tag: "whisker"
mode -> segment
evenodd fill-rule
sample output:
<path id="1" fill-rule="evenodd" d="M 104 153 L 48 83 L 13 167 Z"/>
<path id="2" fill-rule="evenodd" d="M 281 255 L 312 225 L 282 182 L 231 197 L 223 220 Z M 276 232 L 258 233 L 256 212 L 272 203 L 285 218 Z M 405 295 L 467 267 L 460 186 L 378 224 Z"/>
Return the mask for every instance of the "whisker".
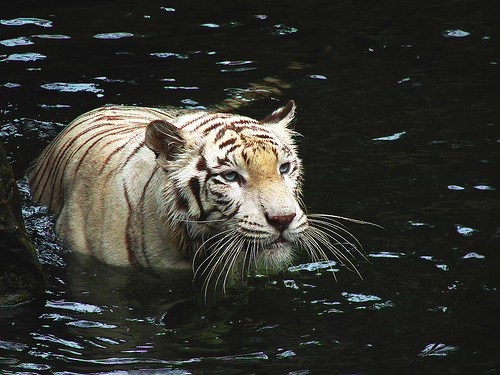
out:
<path id="1" fill-rule="evenodd" d="M 239 239 L 238 237 L 233 237 L 228 239 L 229 244 L 226 243 L 225 246 L 220 249 L 220 251 L 217 251 L 217 257 L 212 257 L 207 268 L 202 272 L 205 273 L 208 269 L 208 273 L 207 275 L 205 285 L 206 283 L 206 290 L 207 290 L 211 280 L 217 270 L 222 270 L 222 262 L 226 262 L 227 255 L 232 251 Z M 222 273 L 223 272 L 219 272 L 219 275 L 216 280 L 214 288 L 216 289 Z"/>
<path id="2" fill-rule="evenodd" d="M 254 267 L 256 268 L 258 267 L 257 254 L 258 256 L 259 247 L 259 243 L 258 243 L 256 238 L 253 239 L 251 258 L 252 258 L 251 261 L 253 261 Z"/>
<path id="3" fill-rule="evenodd" d="M 305 243 L 301 243 L 302 249 L 303 247 L 313 262 L 319 262 L 320 260 L 321 259 L 313 249 L 320 248 L 319 246 L 314 239 L 309 236 L 307 232 L 305 232 L 300 240 Z"/>
<path id="4" fill-rule="evenodd" d="M 350 251 L 347 248 L 344 244 L 340 242 L 335 238 L 331 236 L 327 233 L 318 228 L 310 227 L 311 231 L 318 240 L 323 244 L 331 251 L 335 254 L 339 261 L 344 264 L 343 259 L 348 263 L 352 264 L 350 260 L 343 252 L 338 250 L 334 245 L 338 245 L 344 250 L 351 255 Z M 336 243 L 332 243 L 328 238 L 332 238 Z"/>
<path id="5" fill-rule="evenodd" d="M 343 242 L 355 249 L 363 256 L 364 256 L 362 252 L 358 249 L 358 245 L 361 249 L 362 248 L 361 244 L 353 234 L 346 230 L 330 223 L 329 223 L 313 219 L 309 221 L 314 224 L 317 228 L 323 231 L 327 236 L 331 238 L 336 242 L 340 244 Z M 335 230 L 340 230 L 350 236 L 357 243 L 355 244 L 353 243 Z M 347 251 L 352 255 L 350 251 L 346 248 Z"/>
<path id="6" fill-rule="evenodd" d="M 329 258 L 323 250 L 321 245 L 317 242 L 315 237 L 315 233 L 311 231 L 308 232 L 306 232 L 307 237 L 309 241 L 313 246 L 312 247 L 315 251 L 314 253 L 312 250 L 308 252 L 311 258 L 318 262 L 322 260 L 322 259 L 328 262 Z M 330 242 L 326 240 L 328 244 L 330 244 L 327 248 L 331 251 L 331 246 Z M 319 256 L 316 254 L 318 252 Z"/>
<path id="7" fill-rule="evenodd" d="M 228 258 L 230 261 L 229 265 L 226 261 L 226 269 L 225 276 L 223 282 L 223 291 L 226 292 L 226 290 L 227 280 L 238 259 L 239 255 L 240 254 L 243 247 L 244 242 L 245 242 L 244 238 L 240 238 L 234 249 L 231 253 L 232 254 L 228 254 Z"/>
<path id="8" fill-rule="evenodd" d="M 334 256 L 338 259 L 340 263 L 347 267 L 350 270 L 357 273 L 362 278 L 359 272 L 355 266 L 349 258 L 341 251 L 337 248 L 328 240 L 328 236 L 324 232 L 317 228 L 311 227 L 310 230 L 310 234 L 312 235 L 328 249 L 331 251 Z M 337 245 L 341 246 L 344 250 L 348 251 L 346 247 L 341 243 L 337 241 Z"/>
<path id="9" fill-rule="evenodd" d="M 249 257 L 249 255 L 251 252 L 250 248 L 252 243 L 253 242 L 246 241 L 246 248 L 244 251 L 244 257 L 242 263 L 241 276 L 242 282 L 246 273 L 245 269 L 245 265 Z M 249 269 L 249 264 L 247 269 Z"/>
<path id="10" fill-rule="evenodd" d="M 325 261 L 330 261 L 330 260 L 326 255 L 319 244 L 316 241 L 310 233 L 304 233 L 303 240 L 305 240 L 307 243 L 311 248 L 306 248 L 307 251 L 313 262 L 317 262 L 319 263 L 322 259 Z M 329 268 L 331 270 L 335 280 L 337 280 L 337 278 L 334 270 L 332 265 L 330 263 Z M 319 253 L 321 257 L 320 257 L 315 253 L 317 252 Z M 315 251 L 311 250 L 314 249 Z"/>
<path id="11" fill-rule="evenodd" d="M 175 218 L 171 221 L 174 221 L 184 223 L 190 223 L 203 224 L 210 223 L 223 222 L 228 220 L 226 219 L 220 219 L 202 220 L 192 220 L 177 218 Z"/>
<path id="12" fill-rule="evenodd" d="M 316 218 L 335 219 L 339 219 L 344 220 L 358 224 L 374 226 L 385 230 L 385 228 L 377 224 L 370 222 L 346 217 L 328 214 L 308 214 L 307 217 L 310 218 Z M 340 224 L 340 223 L 336 221 L 336 222 Z"/>
<path id="13" fill-rule="evenodd" d="M 207 257 L 201 263 L 197 268 L 194 277 L 205 275 L 204 284 L 207 289 L 208 286 L 217 266 L 228 249 L 234 241 L 234 230 L 228 231 L 226 235 L 211 245 L 207 250 Z M 217 248 L 213 251 L 209 251 L 213 248 Z"/>
<path id="14" fill-rule="evenodd" d="M 210 253 L 210 250 L 215 247 L 217 247 L 220 243 L 226 239 L 231 236 L 231 232 L 235 231 L 233 229 L 229 229 L 224 231 L 223 231 L 216 234 L 212 236 L 202 243 L 198 248 L 193 258 L 194 261 L 199 255 L 201 250 L 205 245 L 211 241 L 212 241 L 217 237 L 218 237 L 222 235 L 224 236 L 218 240 L 214 243 L 211 244 L 204 252 L 208 254 L 206 259 L 204 259 L 202 263 L 199 265 L 194 273 L 195 278 L 197 274 L 202 265 L 210 258 L 212 257 L 214 253 Z M 193 261 L 193 267 L 195 266 L 195 262 Z"/>

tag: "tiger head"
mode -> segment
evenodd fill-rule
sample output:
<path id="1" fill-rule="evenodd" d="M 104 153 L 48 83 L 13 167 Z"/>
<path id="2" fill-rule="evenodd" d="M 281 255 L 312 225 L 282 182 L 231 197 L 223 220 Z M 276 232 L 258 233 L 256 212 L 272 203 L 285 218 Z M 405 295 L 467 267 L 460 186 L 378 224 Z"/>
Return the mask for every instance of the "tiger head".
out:
<path id="1" fill-rule="evenodd" d="M 149 124 L 146 134 L 146 145 L 155 152 L 157 165 L 165 170 L 167 176 L 161 195 L 164 199 L 161 209 L 167 228 L 176 239 L 180 250 L 188 254 L 192 261 L 209 274 L 214 274 L 214 269 L 223 268 L 228 274 L 234 267 L 254 265 L 269 268 L 282 268 L 291 262 L 296 247 L 301 244 L 316 259 L 326 257 L 321 247 L 329 235 L 315 236 L 317 229 L 311 227 L 300 203 L 302 167 L 293 138 L 296 133 L 289 128 L 294 116 L 295 104 L 291 100 L 287 105 L 277 110 L 261 121 L 237 115 L 204 112 L 181 116 L 175 124 L 157 120 Z"/>

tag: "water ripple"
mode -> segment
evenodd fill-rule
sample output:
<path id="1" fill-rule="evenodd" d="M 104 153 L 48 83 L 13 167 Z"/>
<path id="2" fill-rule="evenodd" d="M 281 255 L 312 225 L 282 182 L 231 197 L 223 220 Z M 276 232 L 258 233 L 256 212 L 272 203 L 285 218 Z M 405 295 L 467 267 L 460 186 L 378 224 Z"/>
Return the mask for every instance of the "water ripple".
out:
<path id="1" fill-rule="evenodd" d="M 46 303 L 46 306 L 58 309 L 70 310 L 72 311 L 86 313 L 99 313 L 103 311 L 99 306 L 78 302 L 68 301 L 52 301 L 48 300 Z"/>
<path id="2" fill-rule="evenodd" d="M 102 33 L 94 35 L 93 37 L 97 39 L 120 39 L 125 38 L 132 37 L 135 35 L 134 34 L 127 32 L 111 32 L 109 33 Z"/>
<path id="3" fill-rule="evenodd" d="M 445 344 L 439 343 L 430 343 L 423 349 L 419 355 L 423 357 L 430 356 L 445 356 L 449 354 L 458 350 L 458 347 L 453 346 L 449 346 Z"/>
<path id="4" fill-rule="evenodd" d="M 16 61 L 29 62 L 44 59 L 48 56 L 38 53 L 33 52 L 29 52 L 27 53 L 12 54 L 5 57 L 4 59 L 0 60 L 0 62 L 7 61 Z"/>
<path id="5" fill-rule="evenodd" d="M 44 341 L 48 341 L 53 343 L 62 344 L 62 345 L 76 349 L 83 349 L 85 348 L 78 343 L 74 341 L 69 340 L 65 340 L 56 336 L 52 334 L 46 334 L 32 333 L 33 338 L 37 340 Z"/>
<path id="6" fill-rule="evenodd" d="M 23 37 L 16 38 L 3 40 L 0 41 L 0 45 L 7 46 L 5 47 L 23 46 L 35 44 L 28 38 L 23 36 Z"/>
<path id="7" fill-rule="evenodd" d="M 52 27 L 52 21 L 36 18 L 17 18 L 15 19 L 4 19 L 0 20 L 0 24 L 8 26 L 15 26 L 34 25 L 42 27 Z"/>
<path id="8" fill-rule="evenodd" d="M 52 83 L 42 84 L 41 87 L 48 90 L 71 93 L 80 92 L 101 93 L 105 90 L 98 88 L 97 84 L 91 83 L 75 83 L 57 82 Z"/>

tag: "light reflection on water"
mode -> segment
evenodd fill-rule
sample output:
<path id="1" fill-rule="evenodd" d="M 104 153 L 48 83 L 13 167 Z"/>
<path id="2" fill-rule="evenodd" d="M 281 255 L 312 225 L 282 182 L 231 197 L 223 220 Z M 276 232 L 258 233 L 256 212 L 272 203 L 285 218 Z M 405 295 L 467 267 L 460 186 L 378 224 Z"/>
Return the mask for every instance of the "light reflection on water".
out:
<path id="1" fill-rule="evenodd" d="M 498 195 L 498 104 L 496 19 L 472 3 L 442 3 L 430 7 L 418 2 L 377 4 L 365 8 L 346 2 L 310 4 L 296 1 L 281 5 L 202 4 L 196 9 L 183 2 L 168 4 L 150 0 L 139 2 L 88 4 L 87 8 L 21 9 L 1 19 L 0 64 L 5 74 L 0 84 L 1 112 L 0 135 L 20 179 L 24 169 L 64 125 L 86 110 L 109 103 L 207 108 L 229 97 L 253 103 L 251 86 L 265 77 L 280 77 L 287 89 L 240 111 L 259 118 L 292 97 L 299 106 L 295 129 L 305 137 L 297 138 L 306 169 L 304 200 L 311 212 L 323 212 L 372 221 L 385 227 L 386 231 L 355 225 L 349 228 L 362 242 L 367 259 L 358 258 L 356 265 L 362 277 L 335 262 L 311 262 L 301 257 L 286 273 L 256 276 L 249 281 L 251 289 L 209 299 L 207 305 L 188 280 L 181 289 L 177 281 L 156 279 L 147 275 L 76 265 L 52 233 L 45 210 L 26 203 L 23 213 L 51 282 L 44 305 L 28 307 L 19 315 L 0 318 L 0 369 L 7 373 L 102 373 L 119 374 L 128 372 L 184 374 L 195 373 L 356 373 L 361 374 L 402 373 L 479 373 L 498 368 L 498 339 L 491 334 L 498 330 Z M 22 192 L 27 193 L 25 180 L 18 181 Z"/>

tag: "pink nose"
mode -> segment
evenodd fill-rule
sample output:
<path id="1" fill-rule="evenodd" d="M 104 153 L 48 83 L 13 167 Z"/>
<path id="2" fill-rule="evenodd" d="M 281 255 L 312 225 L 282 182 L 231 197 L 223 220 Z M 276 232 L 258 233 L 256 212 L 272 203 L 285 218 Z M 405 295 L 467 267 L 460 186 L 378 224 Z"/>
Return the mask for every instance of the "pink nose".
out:
<path id="1" fill-rule="evenodd" d="M 274 216 L 270 217 L 266 215 L 266 218 L 269 224 L 279 231 L 282 232 L 288 228 L 290 224 L 293 220 L 296 215 L 297 214 L 293 213 L 292 214 L 280 216 Z"/>

